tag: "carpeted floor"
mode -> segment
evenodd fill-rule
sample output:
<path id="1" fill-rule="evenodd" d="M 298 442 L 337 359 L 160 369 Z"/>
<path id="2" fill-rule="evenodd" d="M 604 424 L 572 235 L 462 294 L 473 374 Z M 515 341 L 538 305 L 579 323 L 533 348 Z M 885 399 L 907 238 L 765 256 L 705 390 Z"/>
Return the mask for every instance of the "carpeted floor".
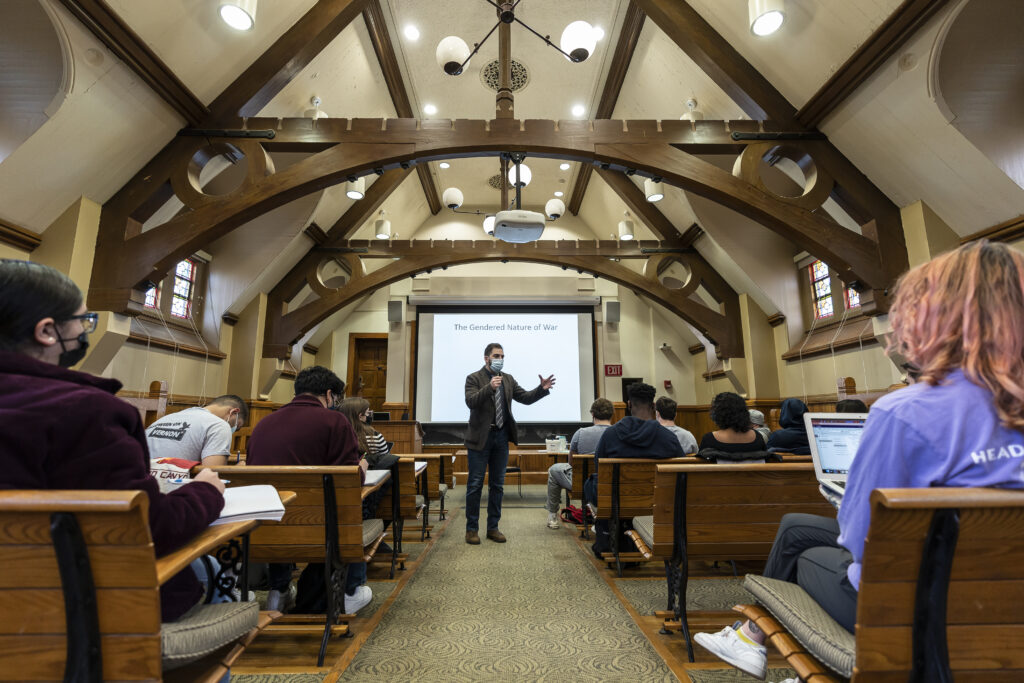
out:
<path id="1" fill-rule="evenodd" d="M 232 674 L 230 679 L 232 683 L 319 683 L 325 679 L 326 673 L 302 674 L 304 673 L 286 673 L 284 674 Z"/>
<path id="2" fill-rule="evenodd" d="M 736 669 L 725 669 L 721 670 L 711 669 L 700 669 L 686 672 L 692 683 L 748 683 L 757 679 Z M 773 683 L 777 683 L 796 676 L 795 670 L 784 668 L 769 668 L 765 680 Z"/>
<path id="3" fill-rule="evenodd" d="M 506 494 L 501 527 L 510 540 L 502 545 L 483 539 L 481 546 L 465 545 L 463 511 L 454 512 L 451 524 L 341 677 L 344 681 L 412 680 L 479 681 L 672 681 L 676 680 L 569 534 L 552 532 L 543 526 L 543 513 L 534 502 Z"/>
<path id="4" fill-rule="evenodd" d="M 748 604 L 754 599 L 742 586 L 743 578 L 696 578 L 689 581 L 687 589 L 687 607 L 689 611 L 715 610 L 730 611 L 735 604 Z M 634 579 L 624 578 L 615 580 L 617 587 L 641 615 L 650 615 L 659 610 L 665 610 L 667 606 L 667 587 L 664 579 Z"/>

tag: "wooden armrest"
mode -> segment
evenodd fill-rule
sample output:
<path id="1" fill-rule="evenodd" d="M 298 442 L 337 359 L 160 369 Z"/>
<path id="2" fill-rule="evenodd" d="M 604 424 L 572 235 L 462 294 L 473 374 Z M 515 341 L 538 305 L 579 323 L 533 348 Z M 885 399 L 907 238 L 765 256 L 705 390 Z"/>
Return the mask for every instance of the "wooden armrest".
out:
<path id="1" fill-rule="evenodd" d="M 25 512 L 43 512 L 59 510 L 75 513 L 94 512 L 126 512 L 140 505 L 148 505 L 148 497 L 143 491 L 118 491 L 98 490 L 94 491 L 72 490 L 8 490 L 0 492 L 0 511 Z"/>
<path id="2" fill-rule="evenodd" d="M 746 471 L 805 471 L 814 472 L 813 463 L 787 463 L 714 463 L 692 464 L 659 464 L 657 468 L 659 472 L 668 473 L 711 472 Z"/>
<path id="3" fill-rule="evenodd" d="M 158 584 L 162 585 L 170 578 L 186 567 L 194 560 L 204 555 L 233 538 L 249 532 L 256 528 L 260 524 L 255 519 L 209 527 L 196 537 L 177 550 L 156 560 L 156 567 Z"/>
<path id="4" fill-rule="evenodd" d="M 278 491 L 279 496 L 283 505 L 286 507 L 295 500 L 298 496 L 297 492 L 289 491 Z"/>
<path id="5" fill-rule="evenodd" d="M 451 458 L 451 453 L 422 453 L 406 454 L 392 453 L 400 458 L 409 458 L 422 461 L 433 460 L 438 460 L 442 458 Z"/>
<path id="6" fill-rule="evenodd" d="M 385 476 L 378 482 L 372 485 L 363 485 L 361 492 L 361 499 L 366 499 L 369 495 L 383 487 L 384 484 L 390 479 L 391 473 L 390 471 L 385 471 Z"/>
<path id="7" fill-rule="evenodd" d="M 879 503 L 887 507 L 897 509 L 966 508 L 987 507 L 1024 507 L 1024 491 L 1008 489 L 937 487 L 927 488 L 876 489 L 871 493 L 871 504 Z"/>

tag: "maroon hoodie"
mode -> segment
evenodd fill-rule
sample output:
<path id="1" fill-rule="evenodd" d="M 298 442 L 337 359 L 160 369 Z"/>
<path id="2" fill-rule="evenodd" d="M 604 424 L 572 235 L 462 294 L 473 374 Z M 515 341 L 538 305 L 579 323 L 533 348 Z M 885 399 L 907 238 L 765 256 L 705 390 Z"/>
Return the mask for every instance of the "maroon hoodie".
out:
<path id="1" fill-rule="evenodd" d="M 205 529 L 219 514 L 225 501 L 213 485 L 200 482 L 189 484 L 169 494 L 160 494 L 157 482 L 149 475 L 149 457 L 143 426 L 137 409 L 113 395 L 122 387 L 120 382 L 58 367 L 19 353 L 0 351 L 0 489 L 55 489 L 144 490 L 149 497 L 149 525 L 158 557 L 173 551 Z M 187 568 L 166 582 L 161 589 L 162 621 L 173 621 L 198 602 L 203 591 L 193 571 Z"/>

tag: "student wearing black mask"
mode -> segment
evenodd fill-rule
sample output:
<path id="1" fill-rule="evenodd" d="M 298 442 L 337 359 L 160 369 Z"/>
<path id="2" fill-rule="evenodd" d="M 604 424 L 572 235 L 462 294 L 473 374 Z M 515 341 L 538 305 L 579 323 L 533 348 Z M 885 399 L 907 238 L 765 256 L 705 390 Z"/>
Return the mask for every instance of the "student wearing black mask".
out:
<path id="1" fill-rule="evenodd" d="M 79 288 L 63 273 L 38 263 L 3 259 L 0 266 L 0 489 L 63 489 L 144 490 L 149 500 L 149 522 L 158 558 L 177 548 L 202 531 L 217 518 L 223 505 L 224 485 L 214 473 L 205 469 L 192 482 L 167 495 L 160 493 L 157 482 L 149 475 L 149 455 L 139 411 L 115 396 L 122 385 L 119 381 L 66 369 L 84 358 L 89 334 L 96 329 L 96 315 L 87 312 Z M 162 620 L 175 621 L 202 598 L 202 589 L 192 570 L 187 568 L 161 586 Z"/>

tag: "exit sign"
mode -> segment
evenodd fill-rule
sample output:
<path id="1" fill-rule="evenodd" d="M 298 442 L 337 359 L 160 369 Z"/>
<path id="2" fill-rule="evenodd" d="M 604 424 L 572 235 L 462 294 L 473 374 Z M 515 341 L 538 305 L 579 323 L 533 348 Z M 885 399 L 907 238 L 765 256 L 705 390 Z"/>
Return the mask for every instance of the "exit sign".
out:
<path id="1" fill-rule="evenodd" d="M 623 366 L 620 364 L 605 364 L 605 376 L 614 377 L 621 377 L 623 374 Z"/>

